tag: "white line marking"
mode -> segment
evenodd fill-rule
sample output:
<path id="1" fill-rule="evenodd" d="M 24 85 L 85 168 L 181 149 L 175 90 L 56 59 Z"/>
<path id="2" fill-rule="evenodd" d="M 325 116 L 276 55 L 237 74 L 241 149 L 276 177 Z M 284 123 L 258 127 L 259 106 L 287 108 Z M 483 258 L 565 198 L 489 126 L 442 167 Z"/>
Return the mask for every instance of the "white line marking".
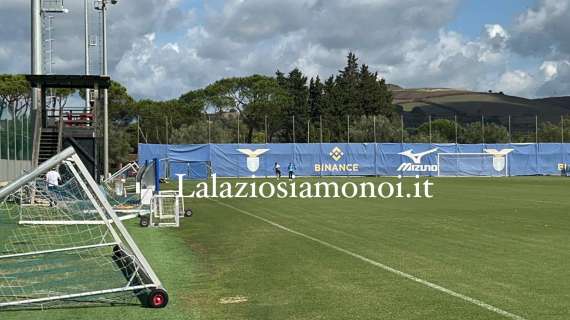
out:
<path id="1" fill-rule="evenodd" d="M 528 320 L 520 316 L 501 309 L 477 299 L 464 295 L 436 284 L 401 271 L 353 252 L 324 241 L 286 227 L 267 219 L 231 205 L 215 200 L 209 199 L 219 204 L 261 221 L 288 232 L 310 240 L 335 250 L 341 252 L 365 262 L 397 275 L 421 284 L 430 288 L 447 294 L 483 308 L 495 313 L 514 320 Z"/>

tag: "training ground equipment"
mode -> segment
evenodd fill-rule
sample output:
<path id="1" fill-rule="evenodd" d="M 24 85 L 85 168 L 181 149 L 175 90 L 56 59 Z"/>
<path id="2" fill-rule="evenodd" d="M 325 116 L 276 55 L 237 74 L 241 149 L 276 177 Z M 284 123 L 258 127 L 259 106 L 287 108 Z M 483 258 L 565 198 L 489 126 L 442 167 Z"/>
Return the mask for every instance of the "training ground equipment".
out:
<path id="1" fill-rule="evenodd" d="M 176 180 L 179 175 L 183 175 L 187 179 L 209 179 L 214 172 L 213 172 L 210 161 L 190 161 L 176 160 L 165 158 L 159 160 L 159 165 L 160 179 L 167 180 Z"/>
<path id="2" fill-rule="evenodd" d="M 135 162 L 131 162 L 120 169 L 107 178 L 102 181 L 102 183 L 106 188 L 108 190 L 112 192 L 114 197 L 121 197 L 126 198 L 132 195 L 136 194 L 136 177 L 139 170 L 139 165 Z"/>
<path id="3" fill-rule="evenodd" d="M 193 211 L 189 208 L 185 210 L 184 201 L 183 188 L 184 174 L 178 174 L 178 190 L 166 190 L 158 192 L 152 196 L 150 214 L 146 216 L 141 217 L 141 226 L 146 227 L 179 227 L 181 217 L 192 217 Z"/>
<path id="4" fill-rule="evenodd" d="M 439 153 L 437 156 L 438 176 L 445 177 L 504 177 L 509 175 L 508 158 L 508 154 L 498 153 L 489 153 Z"/>
<path id="5" fill-rule="evenodd" d="M 153 196 L 151 212 L 150 217 L 150 226 L 161 227 L 179 227 L 180 223 L 180 216 L 182 199 L 176 194 L 168 194 L 161 193 Z"/>
<path id="6" fill-rule="evenodd" d="M 106 304 L 127 303 L 135 297 L 149 307 L 156 308 L 165 307 L 168 302 L 168 295 L 154 271 L 83 164 L 73 148 L 68 148 L 0 190 L 0 290 L 0 309 L 46 308 Z M 63 188 L 47 186 L 44 182 L 46 172 L 57 169 L 65 181 Z M 35 223 L 18 223 L 23 220 L 35 221 Z"/>

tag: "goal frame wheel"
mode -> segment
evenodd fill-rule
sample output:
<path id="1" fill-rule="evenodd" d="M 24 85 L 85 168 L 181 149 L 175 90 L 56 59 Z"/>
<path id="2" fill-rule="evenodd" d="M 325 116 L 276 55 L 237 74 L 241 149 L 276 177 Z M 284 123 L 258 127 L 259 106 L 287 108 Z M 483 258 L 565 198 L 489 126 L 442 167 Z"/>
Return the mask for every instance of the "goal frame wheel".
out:
<path id="1" fill-rule="evenodd" d="M 147 297 L 146 306 L 153 309 L 162 308 L 166 307 L 169 301 L 169 297 L 167 292 L 165 290 L 156 288 L 151 290 Z"/>
<path id="2" fill-rule="evenodd" d="M 188 217 L 186 218 L 192 217 L 193 213 L 192 209 L 191 208 L 184 211 L 184 217 Z"/>
<path id="3" fill-rule="evenodd" d="M 146 215 L 140 217 L 139 225 L 144 228 L 146 228 L 150 226 L 150 216 Z"/>
<path id="4" fill-rule="evenodd" d="M 119 259 L 123 257 L 124 256 L 124 252 L 120 246 L 119 245 L 115 245 L 113 248 L 113 256 Z"/>

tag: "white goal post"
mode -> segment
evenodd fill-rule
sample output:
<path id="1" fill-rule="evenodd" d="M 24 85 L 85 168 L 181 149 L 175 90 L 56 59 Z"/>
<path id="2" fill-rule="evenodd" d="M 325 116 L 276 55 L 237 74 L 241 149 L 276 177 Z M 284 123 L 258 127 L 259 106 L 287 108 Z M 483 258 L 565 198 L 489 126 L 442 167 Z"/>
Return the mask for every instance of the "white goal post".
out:
<path id="1" fill-rule="evenodd" d="M 69 147 L 0 190 L 0 311 L 7 309 L 44 308 L 121 303 L 136 298 L 149 307 L 158 308 L 166 306 L 168 302 L 168 295 L 160 280 L 73 148 Z M 54 186 L 46 183 L 46 173 L 51 171 L 60 172 L 66 186 Z M 37 224 L 20 224 L 22 218 L 45 222 Z"/>
<path id="2" fill-rule="evenodd" d="M 509 167 L 508 154 L 476 153 L 437 153 L 437 174 L 441 177 L 504 177 L 509 176 Z"/>
<path id="3" fill-rule="evenodd" d="M 130 194 L 136 194 L 136 177 L 140 168 L 137 162 L 131 162 L 124 166 L 120 169 L 108 177 L 102 180 L 102 185 L 106 187 L 110 191 L 114 193 L 114 195 L 126 197 Z"/>

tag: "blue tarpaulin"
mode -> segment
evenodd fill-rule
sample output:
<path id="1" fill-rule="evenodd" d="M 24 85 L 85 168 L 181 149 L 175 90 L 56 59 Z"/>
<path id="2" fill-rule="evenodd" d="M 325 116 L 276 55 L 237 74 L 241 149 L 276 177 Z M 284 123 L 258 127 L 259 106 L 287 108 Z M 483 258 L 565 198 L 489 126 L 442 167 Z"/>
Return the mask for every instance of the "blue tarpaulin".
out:
<path id="1" fill-rule="evenodd" d="M 420 175 L 425 176 L 449 175 L 464 176 L 488 176 L 555 175 L 560 174 L 560 165 L 570 161 L 570 144 L 551 143 L 533 144 L 464 144 L 381 143 L 318 143 L 314 144 L 219 144 L 185 145 L 167 145 L 139 144 L 139 164 L 155 158 L 168 160 L 168 166 L 161 163 L 160 171 L 162 176 L 173 176 L 177 173 L 185 174 L 190 178 L 206 178 L 211 171 L 221 177 L 274 176 L 274 164 L 278 162 L 285 175 L 290 162 L 296 165 L 296 176 L 395 176 L 399 175 L 408 176 Z"/>

